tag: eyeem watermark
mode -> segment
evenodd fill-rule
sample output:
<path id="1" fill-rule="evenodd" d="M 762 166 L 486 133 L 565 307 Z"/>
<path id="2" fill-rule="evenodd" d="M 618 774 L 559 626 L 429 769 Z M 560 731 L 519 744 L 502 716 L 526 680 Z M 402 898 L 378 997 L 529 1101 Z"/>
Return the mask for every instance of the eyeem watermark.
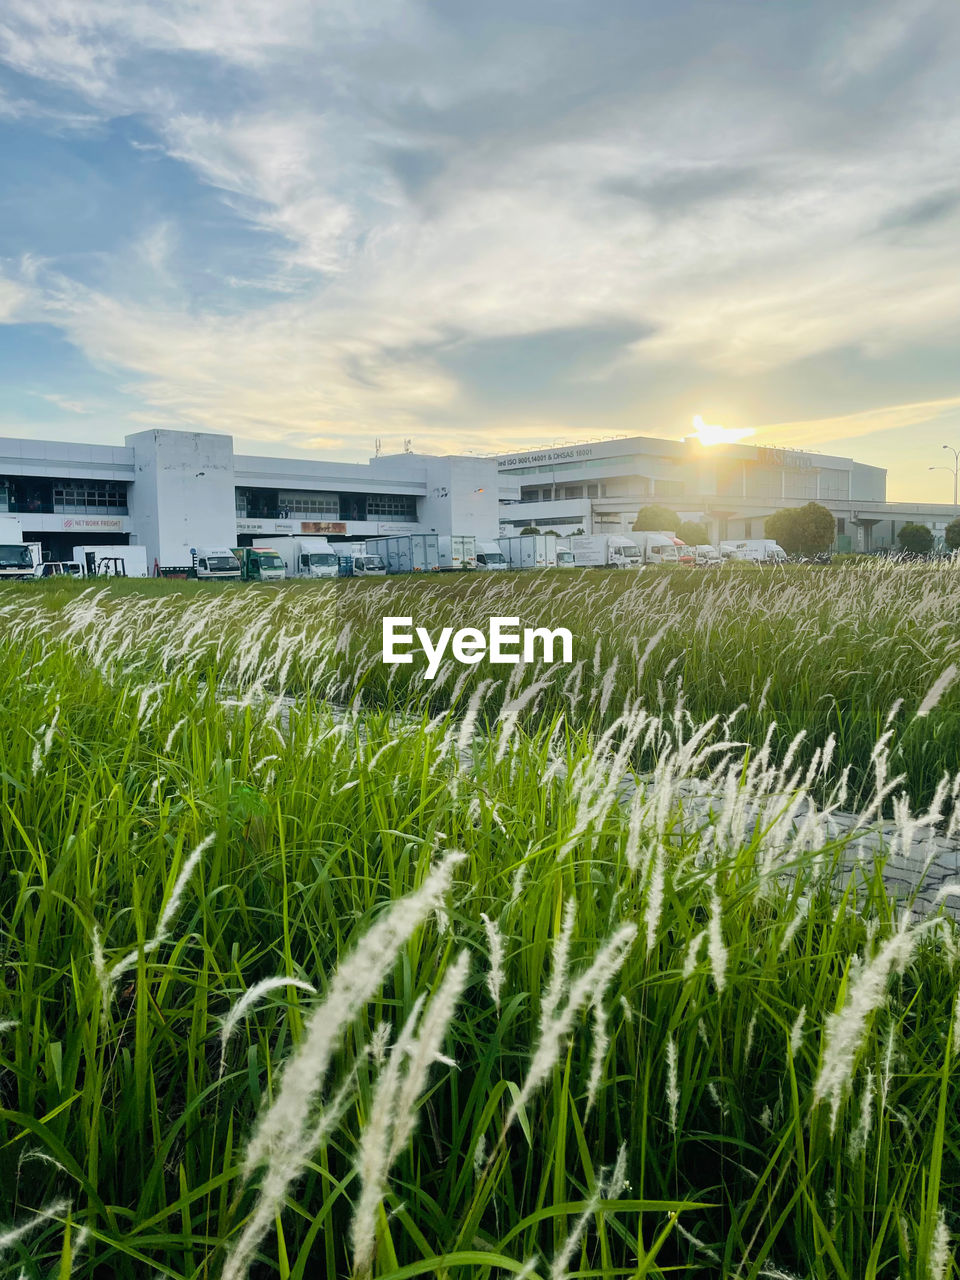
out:
<path id="1" fill-rule="evenodd" d="M 427 657 L 426 679 L 434 679 L 448 648 L 453 659 L 465 665 L 474 665 L 486 658 L 493 664 L 510 664 L 533 661 L 540 655 L 548 664 L 556 661 L 571 664 L 573 645 L 571 632 L 565 628 L 524 628 L 521 632 L 518 617 L 491 617 L 488 621 L 488 633 L 474 627 L 465 627 L 455 631 L 453 627 L 442 627 L 435 644 L 426 628 L 413 626 L 413 617 L 387 616 L 383 618 L 382 660 L 386 664 L 411 664 L 414 659 L 414 649 L 419 648 Z"/>

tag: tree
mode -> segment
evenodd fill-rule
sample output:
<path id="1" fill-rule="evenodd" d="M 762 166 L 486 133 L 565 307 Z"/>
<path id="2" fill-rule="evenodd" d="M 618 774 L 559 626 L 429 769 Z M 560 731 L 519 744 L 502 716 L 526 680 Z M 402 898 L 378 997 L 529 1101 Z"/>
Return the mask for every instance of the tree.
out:
<path id="1" fill-rule="evenodd" d="M 529 535 L 531 534 L 536 535 L 540 533 L 539 529 L 535 526 L 527 526 L 520 531 L 520 536 Z"/>
<path id="2" fill-rule="evenodd" d="M 897 535 L 902 550 L 906 553 L 913 555 L 928 555 L 932 549 L 934 540 L 932 532 L 927 526 L 908 521 L 899 531 Z"/>
<path id="3" fill-rule="evenodd" d="M 676 530 L 680 521 L 676 512 L 664 506 L 657 504 L 641 507 L 632 526 L 633 531 L 672 531 Z"/>
<path id="4" fill-rule="evenodd" d="M 778 511 L 765 520 L 766 536 L 775 540 L 788 554 L 817 555 L 828 550 L 835 540 L 835 521 L 830 511 L 819 503 L 811 502 L 802 507 Z"/>
<path id="5" fill-rule="evenodd" d="M 944 536 L 947 548 L 953 551 L 960 549 L 960 517 L 957 517 L 947 525 Z"/>
<path id="6" fill-rule="evenodd" d="M 546 536 L 552 536 L 559 537 L 564 536 L 554 529 L 550 529 L 545 532 Z"/>
<path id="7" fill-rule="evenodd" d="M 709 543 L 709 536 L 707 526 L 701 522 L 691 521 L 681 521 L 675 531 L 677 537 L 683 542 L 690 546 L 703 545 Z"/>

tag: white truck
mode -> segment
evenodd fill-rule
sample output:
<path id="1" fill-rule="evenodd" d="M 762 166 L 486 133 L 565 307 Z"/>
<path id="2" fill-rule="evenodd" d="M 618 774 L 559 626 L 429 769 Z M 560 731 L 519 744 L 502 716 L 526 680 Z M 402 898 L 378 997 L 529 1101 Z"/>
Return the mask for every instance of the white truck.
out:
<path id="1" fill-rule="evenodd" d="M 258 539 L 258 545 L 275 551 L 284 562 L 285 576 L 289 578 L 328 578 L 338 576 L 338 554 L 325 537 L 292 537 L 276 536 Z"/>
<path id="2" fill-rule="evenodd" d="M 598 567 L 639 568 L 644 561 L 643 554 L 634 537 L 647 535 L 633 535 L 630 539 L 621 534 L 580 534 L 569 536 L 565 541 L 565 547 L 572 553 L 576 567 Z"/>
<path id="3" fill-rule="evenodd" d="M 787 555 L 774 539 L 745 539 L 736 541 L 720 541 L 720 555 L 725 559 L 758 563 L 783 563 L 787 561 Z"/>
<path id="4" fill-rule="evenodd" d="M 700 566 L 707 566 L 721 564 L 722 558 L 718 549 L 711 544 L 697 544 L 692 548 L 694 555 L 695 563 Z"/>
<path id="5" fill-rule="evenodd" d="M 499 538 L 499 546 L 511 569 L 532 569 L 553 568 L 557 566 L 557 537 L 551 534 L 521 534 Z"/>
<path id="6" fill-rule="evenodd" d="M 435 534 L 410 534 L 406 535 L 368 539 L 366 545 L 367 553 L 380 556 L 385 562 L 388 573 L 427 572 L 438 572 L 440 568 L 439 537 Z"/>
<path id="7" fill-rule="evenodd" d="M 228 580 L 239 581 L 241 577 L 241 564 L 229 547 L 198 547 L 195 557 L 196 578 L 203 580 Z"/>
<path id="8" fill-rule="evenodd" d="M 657 532 L 647 532 L 637 531 L 631 534 L 639 549 L 644 564 L 679 564 L 683 553 L 687 550 L 686 545 L 681 542 L 671 533 L 663 531 Z"/>
<path id="9" fill-rule="evenodd" d="M 72 559 L 83 566 L 85 576 L 121 576 L 143 578 L 148 577 L 147 558 L 146 548 L 141 545 L 116 544 L 118 545 L 82 545 L 73 547 Z"/>
<path id="10" fill-rule="evenodd" d="M 34 575 L 37 579 L 43 579 L 58 576 L 84 577 L 84 573 L 82 564 L 77 561 L 45 561 L 35 566 Z"/>
<path id="11" fill-rule="evenodd" d="M 32 578 L 41 558 L 38 545 L 23 542 L 22 527 L 18 516 L 4 513 L 0 517 L 0 579 L 22 580 Z"/>
<path id="12" fill-rule="evenodd" d="M 475 569 L 477 566 L 477 557 L 476 538 L 471 535 L 454 535 L 446 536 L 440 535 L 438 539 L 439 562 L 441 571 Z"/>
<path id="13" fill-rule="evenodd" d="M 358 543 L 337 543 L 334 548 L 337 554 L 339 576 L 350 577 L 382 576 L 386 575 L 386 563 L 379 554 L 370 554 L 364 542 Z"/>
<path id="14" fill-rule="evenodd" d="M 478 540 L 476 547 L 476 567 L 481 570 L 507 570 L 509 566 L 506 558 L 501 550 L 498 542 L 491 540 Z"/>

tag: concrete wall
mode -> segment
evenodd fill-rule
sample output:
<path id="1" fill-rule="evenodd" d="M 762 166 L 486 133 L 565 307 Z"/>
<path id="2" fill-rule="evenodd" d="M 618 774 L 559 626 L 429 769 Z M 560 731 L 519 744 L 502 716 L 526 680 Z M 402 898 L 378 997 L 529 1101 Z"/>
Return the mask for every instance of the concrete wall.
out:
<path id="1" fill-rule="evenodd" d="M 499 536 L 499 481 L 495 459 L 402 454 L 371 459 L 371 466 L 374 472 L 405 476 L 420 476 L 425 479 L 426 491 L 423 498 L 418 499 L 418 521 L 425 531 L 433 531 L 441 535 L 474 533 L 478 538 L 493 539 Z"/>
<path id="2" fill-rule="evenodd" d="M 232 438 L 226 435 L 154 430 L 126 437 L 126 444 L 134 451 L 135 477 L 129 500 L 132 539 L 146 547 L 150 571 L 156 559 L 161 567 L 184 566 L 191 564 L 190 547 L 236 545 L 236 509 Z"/>

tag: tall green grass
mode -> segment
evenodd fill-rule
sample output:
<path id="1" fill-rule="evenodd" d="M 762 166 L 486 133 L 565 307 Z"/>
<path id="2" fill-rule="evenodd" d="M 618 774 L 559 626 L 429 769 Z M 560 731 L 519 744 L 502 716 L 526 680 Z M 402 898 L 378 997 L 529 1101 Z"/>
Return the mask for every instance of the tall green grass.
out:
<path id="1" fill-rule="evenodd" d="M 0 1275 L 217 1277 L 256 1206 L 263 1171 L 243 1177 L 244 1154 L 312 1015 L 364 935 L 452 849 L 464 851 L 444 904 L 401 945 L 378 991 L 342 1029 L 323 1102 L 345 1085 L 345 1104 L 257 1247 L 256 1277 L 350 1276 L 359 1148 L 376 1106 L 380 1025 L 395 1039 L 421 996 L 430 1001 L 463 948 L 471 971 L 442 1048 L 418 1100 L 417 1124 L 394 1165 L 376 1224 L 374 1276 L 546 1274 L 575 1240 L 565 1271 L 578 1276 L 875 1277 L 919 1280 L 940 1274 L 944 1238 L 958 1223 L 957 938 L 952 920 L 923 921 L 865 1004 L 865 991 L 903 926 L 872 867 L 838 893 L 830 885 L 843 845 L 823 838 L 810 849 L 773 829 L 784 798 L 749 767 L 773 713 L 758 704 L 769 664 L 799 662 L 785 619 L 804 626 L 803 584 L 737 576 L 713 583 L 670 575 L 633 583 L 598 574 L 589 606 L 601 646 L 594 672 L 592 635 L 579 701 L 557 670 L 505 741 L 495 719 L 510 694 L 503 687 L 475 706 L 485 731 L 470 738 L 462 722 L 479 668 L 457 693 L 371 666 L 386 586 L 333 596 L 309 588 L 218 593 L 112 590 L 96 602 L 71 592 L 11 593 L 0 646 L 0 963 L 0 1228 L 25 1226 L 45 1204 L 71 1203 L 0 1252 Z M 719 666 L 696 623 L 707 603 L 731 626 L 748 593 L 765 602 L 766 618 L 741 628 L 756 642 L 753 702 L 711 756 L 681 760 Z M 620 926 L 635 925 L 638 935 L 595 1008 L 578 1012 L 543 1082 L 503 1131 L 531 1065 L 570 904 L 575 904 L 568 966 L 574 983 Z M 911 628 L 892 613 L 911 598 L 927 631 L 895 694 L 919 702 L 948 658 L 952 597 L 943 578 L 913 574 L 861 588 L 861 612 L 892 627 L 889 651 L 906 656 Z M 599 687 L 614 655 L 644 648 L 668 614 L 699 638 L 702 685 L 684 676 L 685 712 L 671 716 L 672 649 L 665 636 L 600 709 Z M 748 788 L 761 818 L 705 822 L 686 807 L 672 767 Z M 834 1104 L 814 1099 L 851 1003 L 866 1012 Z M 429 600 L 431 628 L 460 591 L 477 615 L 504 600 L 479 581 L 401 586 Z M 576 615 L 570 579 L 542 578 L 525 607 L 532 621 Z M 270 976 L 312 985 L 273 988 L 241 1021 L 220 1056 L 223 1018 L 246 991 Z M 210 836 L 163 943 L 147 950 L 190 852 Z M 641 759 L 659 772 L 630 800 L 604 788 Z M 800 704 L 850 657 L 850 610 L 837 641 Z M 873 720 L 852 709 L 841 756 L 887 717 L 878 692 Z M 828 633 L 844 605 L 824 590 L 809 638 Z M 624 1146 L 628 1183 L 613 1200 L 600 1194 Z M 491 992 L 492 930 L 504 950 L 498 1003 Z M 107 971 L 135 953 L 117 983 L 98 979 L 95 936 Z M 647 712 L 622 716 L 624 698 L 654 690 Z M 747 680 L 734 642 L 723 641 L 732 682 Z M 333 714 L 330 696 L 359 708 Z"/>

